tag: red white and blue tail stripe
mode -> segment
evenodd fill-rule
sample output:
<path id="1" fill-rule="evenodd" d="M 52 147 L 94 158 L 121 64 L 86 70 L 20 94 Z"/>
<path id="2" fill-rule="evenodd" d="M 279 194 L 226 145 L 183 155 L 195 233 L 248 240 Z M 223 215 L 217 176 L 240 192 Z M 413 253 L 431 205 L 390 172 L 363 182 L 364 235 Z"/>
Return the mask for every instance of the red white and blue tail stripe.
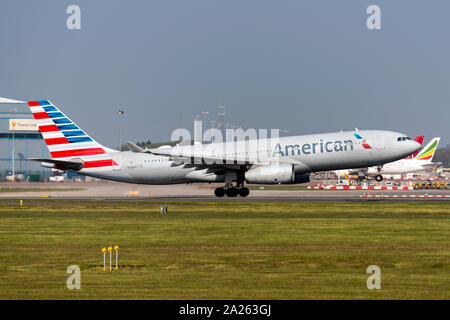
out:
<path id="1" fill-rule="evenodd" d="M 108 152 L 116 152 L 107 148 L 95 141 L 73 122 L 48 100 L 41 100 L 37 101 L 29 101 L 28 104 L 34 117 L 45 142 L 53 159 L 57 160 L 68 161 L 75 159 L 81 159 L 84 163 L 83 169 L 91 168 L 110 167 L 117 164 L 112 159 Z"/>

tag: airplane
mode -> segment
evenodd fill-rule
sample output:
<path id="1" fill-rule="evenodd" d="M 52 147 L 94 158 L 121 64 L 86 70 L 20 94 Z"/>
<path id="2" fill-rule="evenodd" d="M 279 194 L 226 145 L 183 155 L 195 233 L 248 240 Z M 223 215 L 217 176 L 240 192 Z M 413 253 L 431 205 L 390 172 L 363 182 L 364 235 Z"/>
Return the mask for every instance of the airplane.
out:
<path id="1" fill-rule="evenodd" d="M 360 177 L 367 177 L 365 176 L 374 177 L 380 183 L 383 179 L 383 174 L 388 175 L 396 175 L 400 174 L 424 171 L 426 170 L 435 168 L 441 165 L 440 161 L 433 164 L 432 160 L 440 140 L 440 137 L 434 137 L 421 151 L 415 152 L 416 156 L 411 159 L 407 157 L 403 159 L 384 164 L 383 166 L 375 166 L 364 168 L 340 170 L 334 170 L 338 178 L 347 175 L 357 175 Z M 421 137 L 419 135 L 416 139 Z"/>
<path id="2" fill-rule="evenodd" d="M 83 175 L 104 179 L 139 184 L 175 184 L 199 182 L 214 182 L 225 183 L 224 187 L 215 188 L 214 194 L 218 197 L 249 196 L 249 190 L 243 183 L 270 184 L 293 184 L 310 182 L 310 172 L 380 165 L 406 157 L 419 149 L 421 145 L 400 132 L 367 130 L 317 134 L 308 135 L 223 142 L 216 142 L 208 144 L 180 145 L 151 149 L 144 149 L 130 142 L 126 142 L 131 150 L 122 152 L 103 146 L 88 135 L 48 100 L 28 101 L 28 104 L 51 155 L 50 159 L 33 158 L 28 160 L 38 161 L 45 167 L 76 172 Z"/>

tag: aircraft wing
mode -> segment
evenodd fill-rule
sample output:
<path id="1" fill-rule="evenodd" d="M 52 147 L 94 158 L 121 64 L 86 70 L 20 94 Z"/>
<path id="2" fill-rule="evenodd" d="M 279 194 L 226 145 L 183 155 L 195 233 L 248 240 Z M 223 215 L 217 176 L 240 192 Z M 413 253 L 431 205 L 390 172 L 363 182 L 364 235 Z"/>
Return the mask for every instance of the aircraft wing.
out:
<path id="1" fill-rule="evenodd" d="M 214 156 L 211 155 L 205 156 L 203 154 L 195 152 L 195 150 L 190 152 L 185 152 L 187 151 L 180 152 L 171 148 L 163 148 L 159 149 L 151 149 L 147 150 L 147 152 L 155 155 L 166 156 L 171 158 L 176 163 L 183 163 L 203 165 L 222 166 L 245 165 L 250 165 L 258 163 L 255 159 L 226 157 Z"/>
<path id="2" fill-rule="evenodd" d="M 193 145 L 191 150 L 172 148 L 166 148 L 144 149 L 130 142 L 126 142 L 132 152 L 148 153 L 161 156 L 167 156 L 176 164 L 180 165 L 184 164 L 197 165 L 237 169 L 244 165 L 263 165 L 267 162 L 262 162 L 255 158 L 238 157 L 226 157 L 209 155 L 205 156 L 201 151 L 201 148 Z M 305 164 L 294 159 L 286 159 L 283 162 L 291 163 L 298 168 L 310 170 Z"/>
<path id="3" fill-rule="evenodd" d="M 68 161 L 58 160 L 52 159 L 30 158 L 25 160 L 41 162 L 41 166 L 45 167 L 58 169 L 63 170 L 74 170 L 76 171 L 82 169 L 84 165 L 83 161 L 81 159 L 78 161 L 74 160 Z"/>
<path id="4" fill-rule="evenodd" d="M 184 148 L 182 151 L 174 148 L 164 148 L 144 149 L 140 147 L 129 141 L 126 143 L 132 152 L 141 153 L 148 153 L 161 156 L 166 156 L 170 158 L 177 164 L 211 165 L 214 166 L 224 166 L 247 165 L 255 164 L 257 161 L 249 159 L 241 158 L 237 158 L 213 156 L 209 155 L 205 156 L 200 152 L 196 151 L 197 148 L 194 145 L 191 151 L 186 151 Z"/>

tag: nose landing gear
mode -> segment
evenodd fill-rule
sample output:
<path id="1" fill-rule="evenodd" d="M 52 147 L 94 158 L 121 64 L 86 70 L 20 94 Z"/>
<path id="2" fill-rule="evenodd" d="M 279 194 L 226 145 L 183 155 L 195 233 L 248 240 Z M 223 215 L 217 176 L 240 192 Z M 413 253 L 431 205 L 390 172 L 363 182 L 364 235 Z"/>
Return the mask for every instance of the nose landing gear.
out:
<path id="1" fill-rule="evenodd" d="M 214 193 L 216 197 L 222 197 L 226 195 L 228 197 L 237 197 L 235 196 L 247 197 L 249 194 L 249 189 L 246 187 L 240 186 L 242 187 L 238 187 L 228 186 L 230 187 L 226 187 L 216 188 L 214 192 Z"/>

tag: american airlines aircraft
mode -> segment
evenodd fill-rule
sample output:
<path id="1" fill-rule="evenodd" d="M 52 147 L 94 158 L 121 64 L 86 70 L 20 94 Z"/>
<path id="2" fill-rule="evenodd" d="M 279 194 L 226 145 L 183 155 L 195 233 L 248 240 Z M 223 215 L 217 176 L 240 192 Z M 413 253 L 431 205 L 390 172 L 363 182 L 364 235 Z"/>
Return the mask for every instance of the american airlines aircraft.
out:
<path id="1" fill-rule="evenodd" d="M 440 162 L 433 163 L 432 160 L 438 146 L 440 139 L 439 137 L 434 137 L 420 152 L 419 151 L 413 159 L 407 158 L 385 164 L 382 166 L 376 166 L 364 168 L 341 170 L 336 170 L 335 172 L 338 177 L 356 174 L 359 176 L 372 176 L 378 181 L 383 181 L 383 174 L 388 175 L 410 173 L 423 171 L 441 166 Z"/>
<path id="2" fill-rule="evenodd" d="M 131 151 L 120 152 L 103 146 L 89 136 L 48 100 L 40 100 L 27 102 L 51 154 L 51 159 L 28 159 L 41 162 L 41 166 L 76 172 L 83 175 L 117 181 L 144 184 L 173 184 L 199 182 L 222 182 L 225 186 L 215 189 L 215 195 L 219 197 L 226 195 L 230 197 L 240 196 L 245 197 L 250 193 L 243 183 L 274 184 L 292 184 L 309 182 L 310 172 L 380 165 L 406 157 L 419 149 L 421 145 L 398 132 L 365 130 L 262 139 L 194 145 L 178 145 L 174 147 L 151 149 L 144 149 L 128 142 Z"/>

